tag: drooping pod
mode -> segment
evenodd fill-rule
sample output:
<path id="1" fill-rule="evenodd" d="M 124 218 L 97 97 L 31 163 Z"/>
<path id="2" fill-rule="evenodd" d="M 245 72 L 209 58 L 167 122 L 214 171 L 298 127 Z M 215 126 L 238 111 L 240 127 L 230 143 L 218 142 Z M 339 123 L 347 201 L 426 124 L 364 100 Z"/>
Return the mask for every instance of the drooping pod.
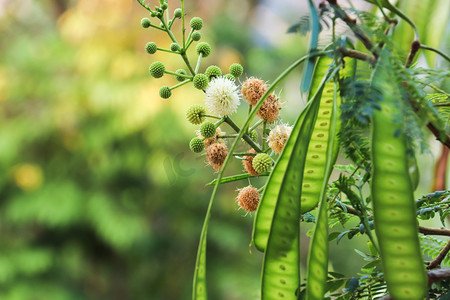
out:
<path id="1" fill-rule="evenodd" d="M 372 122 L 371 150 L 373 167 L 371 185 L 371 191 L 373 203 L 375 231 L 378 239 L 380 252 L 382 258 L 384 274 L 390 295 L 397 300 L 405 300 L 424 299 L 427 289 L 427 278 L 419 243 L 416 219 L 416 210 L 413 195 L 413 188 L 408 168 L 407 142 L 401 120 L 402 113 L 401 108 L 402 95 L 393 77 L 393 67 L 390 63 L 390 54 L 388 50 L 384 49 L 380 56 L 379 61 L 373 75 L 372 84 L 382 92 L 383 101 L 379 102 L 381 109 L 374 112 Z"/>

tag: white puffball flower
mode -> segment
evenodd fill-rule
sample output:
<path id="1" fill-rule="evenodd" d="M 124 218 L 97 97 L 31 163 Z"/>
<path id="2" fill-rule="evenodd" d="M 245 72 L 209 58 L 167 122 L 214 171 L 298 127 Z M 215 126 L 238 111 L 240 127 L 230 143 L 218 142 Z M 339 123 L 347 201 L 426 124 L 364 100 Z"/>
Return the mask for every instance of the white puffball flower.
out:
<path id="1" fill-rule="evenodd" d="M 280 124 L 271 130 L 267 139 L 269 146 L 274 152 L 278 154 L 281 153 L 283 148 L 291 133 L 292 129 L 292 127 L 284 124 Z"/>
<path id="2" fill-rule="evenodd" d="M 233 81 L 227 78 L 221 77 L 216 77 L 209 83 L 205 91 L 206 98 L 205 100 L 205 104 L 208 109 L 211 113 L 222 117 L 223 116 L 229 115 L 237 111 L 237 109 L 240 103 L 240 94 L 237 87 Z"/>

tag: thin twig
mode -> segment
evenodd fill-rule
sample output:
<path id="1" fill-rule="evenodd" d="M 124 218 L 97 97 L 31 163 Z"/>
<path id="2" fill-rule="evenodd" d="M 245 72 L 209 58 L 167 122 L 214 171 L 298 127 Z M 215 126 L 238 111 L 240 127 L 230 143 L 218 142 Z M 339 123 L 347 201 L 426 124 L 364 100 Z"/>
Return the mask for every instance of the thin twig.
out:
<path id="1" fill-rule="evenodd" d="M 425 235 L 435 235 L 446 236 L 450 236 L 450 231 L 449 229 L 441 228 L 436 228 L 421 226 L 419 226 L 419 232 Z"/>
<path id="2" fill-rule="evenodd" d="M 449 240 L 445 247 L 444 247 L 436 257 L 435 259 L 434 259 L 428 264 L 427 269 L 431 269 L 440 268 L 441 263 L 447 254 L 450 250 L 450 240 Z"/>
<path id="3" fill-rule="evenodd" d="M 344 48 L 339 48 L 338 51 L 344 56 L 352 57 L 353 58 L 368 62 L 372 65 L 375 65 L 376 63 L 376 59 L 374 56 L 355 50 Z"/>

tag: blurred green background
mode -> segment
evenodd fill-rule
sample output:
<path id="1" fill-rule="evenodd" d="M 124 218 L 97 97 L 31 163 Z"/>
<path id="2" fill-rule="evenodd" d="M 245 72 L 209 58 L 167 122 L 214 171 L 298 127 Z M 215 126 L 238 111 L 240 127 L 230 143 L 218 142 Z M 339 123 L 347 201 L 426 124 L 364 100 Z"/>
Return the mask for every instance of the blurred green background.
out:
<path id="1" fill-rule="evenodd" d="M 198 240 L 211 189 L 204 185 L 217 175 L 205 163 L 205 158 L 191 153 L 187 145 L 196 128 L 184 120 L 184 112 L 189 105 L 203 101 L 201 92 L 188 86 L 175 90 L 169 101 L 158 97 L 159 86 L 175 84 L 167 75 L 159 80 L 148 78 L 147 67 L 155 60 L 162 60 L 170 71 L 184 66 L 180 57 L 164 53 L 149 56 L 144 50 L 145 42 L 154 41 L 162 48 L 171 44 L 163 33 L 140 27 L 140 19 L 148 13 L 133 0 L 28 0 L 24 1 L 2 0 L 0 6 L 0 197 L 0 299 L 14 300 L 119 299 L 189 299 Z M 302 36 L 285 34 L 287 28 L 307 13 L 306 1 L 201 1 L 187 0 L 187 17 L 200 16 L 206 21 L 202 39 L 211 43 L 215 52 L 202 65 L 216 64 L 225 69 L 233 62 L 243 63 L 247 76 L 256 76 L 270 81 L 295 59 L 306 53 L 308 39 Z M 246 186 L 246 182 L 222 186 L 213 213 L 208 242 L 208 281 L 211 299 L 258 299 L 261 256 L 250 246 L 252 218 L 237 210 L 235 188 Z M 300 68 L 280 88 L 282 101 L 291 109 L 281 111 L 284 122 L 292 122 L 304 100 L 299 93 Z M 332 251 L 355 260 L 335 260 L 334 268 L 354 275 L 362 259 L 352 252 L 352 242 Z M 227 172 L 236 173 L 242 170 L 238 162 Z M 245 116 L 245 109 L 236 116 L 238 120 Z M 179 22 L 173 29 L 179 33 Z"/>

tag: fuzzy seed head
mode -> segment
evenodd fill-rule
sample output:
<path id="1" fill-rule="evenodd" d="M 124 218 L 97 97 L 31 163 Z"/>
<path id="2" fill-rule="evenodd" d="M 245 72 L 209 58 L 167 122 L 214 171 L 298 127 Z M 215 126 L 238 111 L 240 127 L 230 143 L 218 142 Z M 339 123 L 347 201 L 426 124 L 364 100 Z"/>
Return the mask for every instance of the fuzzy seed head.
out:
<path id="1" fill-rule="evenodd" d="M 177 69 L 175 73 L 182 75 L 187 75 L 187 71 L 183 69 Z M 175 76 L 175 79 L 180 82 L 185 80 L 188 79 L 182 76 Z"/>
<path id="2" fill-rule="evenodd" d="M 205 149 L 206 148 L 215 143 L 224 143 L 224 140 L 221 138 L 219 138 L 219 135 L 221 135 L 225 134 L 219 127 L 217 128 L 215 133 L 214 136 L 213 136 L 209 138 L 205 138 L 203 141 L 205 145 Z M 200 130 L 197 130 L 196 132 L 199 138 L 203 139 L 204 137 L 201 135 Z"/>
<path id="3" fill-rule="evenodd" d="M 157 47 L 156 43 L 152 42 L 148 42 L 145 46 L 145 49 L 148 54 L 153 54 L 157 51 Z"/>
<path id="4" fill-rule="evenodd" d="M 182 9 L 180 8 L 178 8 L 174 10 L 174 14 L 175 18 L 181 18 L 182 16 Z"/>
<path id="5" fill-rule="evenodd" d="M 199 138 L 197 137 L 193 137 L 195 138 L 192 138 L 189 145 L 192 152 L 196 153 L 200 153 L 204 149 L 204 145 L 203 141 Z"/>
<path id="6" fill-rule="evenodd" d="M 202 53 L 202 56 L 205 57 L 209 56 L 211 52 L 211 46 L 206 42 L 202 42 L 198 44 L 197 43 L 196 50 L 197 54 L 200 55 L 198 54 Z"/>
<path id="7" fill-rule="evenodd" d="M 185 116 L 186 114 L 186 119 L 192 124 L 197 125 L 202 124 L 205 119 L 205 117 L 206 111 L 204 106 L 197 104 L 192 104 L 187 110 Z"/>
<path id="8" fill-rule="evenodd" d="M 257 78 L 251 77 L 246 80 L 242 85 L 241 92 L 245 100 L 251 105 L 255 105 L 261 98 L 268 88 L 266 84 L 262 80 Z"/>
<path id="9" fill-rule="evenodd" d="M 275 121 L 278 117 L 280 112 L 279 111 L 280 107 L 279 98 L 272 93 L 272 94 L 269 95 L 260 108 L 257 113 L 257 116 L 262 119 L 269 123 L 271 123 Z"/>
<path id="10" fill-rule="evenodd" d="M 194 76 L 193 81 L 194 87 L 201 90 L 205 89 L 208 85 L 209 79 L 208 81 L 208 77 L 204 74 L 198 74 Z"/>
<path id="11" fill-rule="evenodd" d="M 203 21 L 202 19 L 198 17 L 195 17 L 191 19 L 190 24 L 191 28 L 195 30 L 201 30 L 201 29 L 203 26 Z"/>
<path id="12" fill-rule="evenodd" d="M 293 127 L 282 124 L 278 125 L 270 131 L 269 135 L 267 139 L 269 147 L 277 154 L 281 153 L 283 148 L 287 141 L 291 133 Z"/>
<path id="13" fill-rule="evenodd" d="M 242 65 L 241 65 L 237 63 L 233 63 L 229 68 L 230 74 L 232 74 L 235 78 L 240 77 L 243 73 L 243 69 Z"/>
<path id="14" fill-rule="evenodd" d="M 171 90 L 169 86 L 162 86 L 159 91 L 159 93 L 160 97 L 166 99 L 170 97 L 172 93 L 171 94 Z"/>
<path id="15" fill-rule="evenodd" d="M 210 80 L 211 80 L 216 77 L 222 76 L 222 72 L 220 68 L 218 66 L 212 65 L 206 69 L 205 74 L 208 78 Z"/>
<path id="16" fill-rule="evenodd" d="M 259 174 L 253 167 L 252 163 L 255 156 L 250 156 L 244 156 L 244 160 L 242 160 L 242 163 L 244 168 L 246 172 L 254 176 L 258 176 Z M 253 148 L 246 152 L 249 153 L 256 153 L 256 152 Z"/>
<path id="17" fill-rule="evenodd" d="M 164 75 L 165 69 L 165 68 L 164 64 L 158 61 L 154 62 L 153 62 L 149 68 L 149 73 L 155 78 L 160 78 Z"/>
<path id="18" fill-rule="evenodd" d="M 209 146 L 206 150 L 206 155 L 209 165 L 211 165 L 217 172 L 221 168 L 228 154 L 228 149 L 226 145 L 221 143 L 214 143 Z"/>
<path id="19" fill-rule="evenodd" d="M 180 51 L 180 45 L 179 47 L 178 43 L 172 43 L 170 47 L 171 51 L 178 52 L 176 51 Z"/>
<path id="20" fill-rule="evenodd" d="M 237 109 L 240 103 L 240 95 L 238 91 L 238 87 L 230 80 L 223 77 L 217 77 L 212 80 L 206 88 L 205 93 L 206 98 L 205 100 L 206 106 L 210 112 L 216 115 L 221 116 L 229 115 L 237 111 Z"/>
<path id="21" fill-rule="evenodd" d="M 141 25 L 143 28 L 147 28 L 150 27 L 151 23 L 151 20 L 148 18 L 142 18 L 141 21 Z"/>
<path id="22" fill-rule="evenodd" d="M 260 174 L 269 171 L 272 165 L 272 160 L 270 156 L 268 154 L 264 153 L 258 153 L 254 158 L 252 162 L 252 165 L 256 172 Z"/>
<path id="23" fill-rule="evenodd" d="M 203 137 L 208 138 L 210 138 L 214 136 L 216 132 L 216 128 L 214 124 L 210 122 L 206 122 L 202 124 L 200 128 L 200 133 Z"/>
<path id="24" fill-rule="evenodd" d="M 252 186 L 250 185 L 240 190 L 239 189 L 239 193 L 236 199 L 236 201 L 241 208 L 248 212 L 252 212 L 256 211 L 260 200 L 260 196 L 258 190 Z"/>
<path id="25" fill-rule="evenodd" d="M 199 41 L 201 38 L 201 33 L 199 32 L 194 32 L 191 37 L 193 41 Z"/>

